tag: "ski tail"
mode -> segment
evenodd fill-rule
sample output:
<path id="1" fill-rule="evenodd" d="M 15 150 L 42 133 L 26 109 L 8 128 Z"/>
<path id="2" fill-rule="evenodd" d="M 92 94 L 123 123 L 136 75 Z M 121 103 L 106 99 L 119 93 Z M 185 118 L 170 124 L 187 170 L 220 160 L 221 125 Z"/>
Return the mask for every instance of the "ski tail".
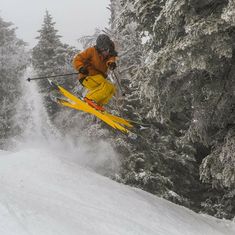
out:
<path id="1" fill-rule="evenodd" d="M 105 111 L 105 115 L 115 122 L 116 122 L 125 126 L 129 128 L 133 128 L 133 126 L 130 121 L 120 117 L 110 114 L 106 112 Z"/>

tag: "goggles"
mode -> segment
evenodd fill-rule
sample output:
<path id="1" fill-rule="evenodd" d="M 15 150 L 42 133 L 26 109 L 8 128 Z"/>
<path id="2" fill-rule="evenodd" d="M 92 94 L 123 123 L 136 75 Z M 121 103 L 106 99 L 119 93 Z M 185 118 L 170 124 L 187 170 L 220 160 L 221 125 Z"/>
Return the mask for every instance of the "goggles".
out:
<path id="1" fill-rule="evenodd" d="M 102 48 L 101 51 L 104 52 L 109 52 L 111 50 L 108 48 Z"/>

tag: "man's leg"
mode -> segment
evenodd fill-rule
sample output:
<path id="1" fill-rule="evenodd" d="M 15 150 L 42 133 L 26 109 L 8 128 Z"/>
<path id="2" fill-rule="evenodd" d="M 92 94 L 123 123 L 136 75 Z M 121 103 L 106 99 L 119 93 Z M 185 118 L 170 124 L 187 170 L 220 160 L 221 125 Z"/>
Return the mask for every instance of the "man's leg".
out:
<path id="1" fill-rule="evenodd" d="M 84 86 L 88 89 L 88 93 L 86 94 L 86 98 L 87 98 L 94 101 L 98 104 L 100 105 L 104 105 L 107 104 L 112 97 L 115 92 L 115 86 L 104 78 L 102 75 L 97 75 L 93 76 L 89 76 L 86 81 L 83 82 Z"/>

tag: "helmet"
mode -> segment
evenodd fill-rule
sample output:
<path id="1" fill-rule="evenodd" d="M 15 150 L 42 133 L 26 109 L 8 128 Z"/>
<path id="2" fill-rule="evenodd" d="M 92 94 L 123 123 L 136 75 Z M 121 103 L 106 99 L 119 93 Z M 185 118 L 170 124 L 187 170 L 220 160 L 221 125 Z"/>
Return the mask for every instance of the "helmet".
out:
<path id="1" fill-rule="evenodd" d="M 96 47 L 98 51 L 104 51 L 108 52 L 110 56 L 117 56 L 118 54 L 115 50 L 115 46 L 113 42 L 109 37 L 109 36 L 105 34 L 101 34 L 97 37 L 96 42 Z"/>
<path id="2" fill-rule="evenodd" d="M 114 44 L 111 39 L 110 39 L 108 35 L 104 34 L 101 34 L 97 37 L 96 42 L 96 47 L 100 50 L 114 50 Z"/>

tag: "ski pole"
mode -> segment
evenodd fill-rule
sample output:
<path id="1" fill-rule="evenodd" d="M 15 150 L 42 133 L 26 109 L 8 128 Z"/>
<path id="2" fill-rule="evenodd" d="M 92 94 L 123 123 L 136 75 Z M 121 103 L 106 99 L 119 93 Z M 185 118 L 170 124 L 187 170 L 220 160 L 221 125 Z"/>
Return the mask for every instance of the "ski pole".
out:
<path id="1" fill-rule="evenodd" d="M 76 75 L 80 73 L 68 73 L 70 74 L 62 74 L 47 76 L 38 77 L 32 78 L 27 78 L 27 81 L 30 82 L 31 80 L 35 80 L 44 79 L 57 77 L 66 76 L 75 75 L 76 74 Z"/>
<path id="2" fill-rule="evenodd" d="M 125 96 L 125 93 L 122 88 L 119 80 L 117 76 L 113 70 L 112 73 L 116 80 L 119 88 L 122 94 L 122 96 Z"/>

